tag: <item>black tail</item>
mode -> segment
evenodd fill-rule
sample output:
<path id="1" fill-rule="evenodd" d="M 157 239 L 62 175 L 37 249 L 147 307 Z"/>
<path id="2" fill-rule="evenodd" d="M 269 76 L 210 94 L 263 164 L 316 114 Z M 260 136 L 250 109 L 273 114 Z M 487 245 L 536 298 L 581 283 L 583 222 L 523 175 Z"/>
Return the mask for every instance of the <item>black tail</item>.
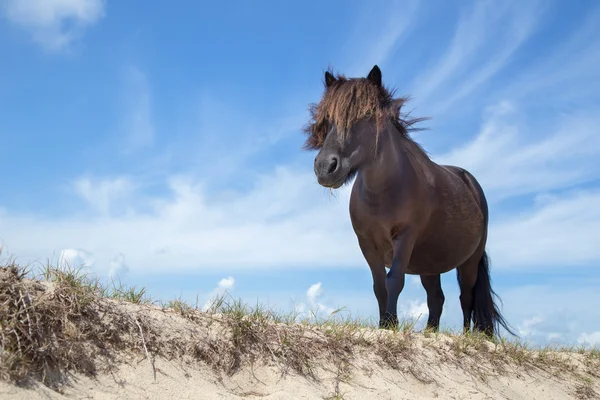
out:
<path id="1" fill-rule="evenodd" d="M 495 303 L 494 298 L 499 298 L 491 287 L 491 281 L 489 271 L 489 257 L 485 251 L 479 262 L 478 267 L 478 272 L 473 294 L 473 318 L 474 328 L 490 336 L 494 336 L 494 334 L 498 334 L 499 326 L 504 327 L 512 336 L 517 336 L 510 328 Z"/>

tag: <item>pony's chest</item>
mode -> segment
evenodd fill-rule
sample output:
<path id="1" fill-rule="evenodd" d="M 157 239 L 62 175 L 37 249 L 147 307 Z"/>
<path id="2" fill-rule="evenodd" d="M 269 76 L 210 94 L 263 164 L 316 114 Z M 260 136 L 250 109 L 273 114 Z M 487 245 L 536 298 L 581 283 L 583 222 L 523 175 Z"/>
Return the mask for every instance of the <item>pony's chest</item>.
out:
<path id="1" fill-rule="evenodd" d="M 366 231 L 380 230 L 386 226 L 393 226 L 395 221 L 403 219 L 402 217 L 406 212 L 401 196 L 374 198 L 367 196 L 362 196 L 357 190 L 352 196 L 350 200 L 350 217 L 355 230 Z"/>
<path id="2" fill-rule="evenodd" d="M 391 264 L 393 255 L 393 246 L 392 242 L 394 234 L 394 230 L 388 219 L 382 219 L 362 213 L 351 214 L 351 219 L 355 234 L 359 237 L 368 238 L 369 242 L 382 257 L 386 265 Z"/>

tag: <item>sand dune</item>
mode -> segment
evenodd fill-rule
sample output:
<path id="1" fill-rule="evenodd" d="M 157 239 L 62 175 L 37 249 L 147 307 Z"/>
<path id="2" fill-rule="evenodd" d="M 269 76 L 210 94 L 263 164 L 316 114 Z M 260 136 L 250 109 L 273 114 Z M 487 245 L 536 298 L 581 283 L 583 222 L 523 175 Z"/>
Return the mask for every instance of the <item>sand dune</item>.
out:
<path id="1" fill-rule="evenodd" d="M 409 328 L 394 332 L 371 329 L 347 322 L 293 323 L 261 309 L 250 310 L 237 303 L 220 305 L 206 314 L 179 302 L 172 302 L 168 307 L 144 303 L 132 295 L 128 300 L 102 297 L 102 289 L 90 281 L 54 271 L 47 281 L 32 280 L 24 277 L 16 266 L 0 267 L 0 321 L 2 325 L 2 345 L 0 349 L 0 399 L 368 399 L 596 399 L 600 390 L 600 354 L 599 350 L 528 349 L 516 342 L 493 343 L 475 335 L 456 335 L 412 332 Z"/>

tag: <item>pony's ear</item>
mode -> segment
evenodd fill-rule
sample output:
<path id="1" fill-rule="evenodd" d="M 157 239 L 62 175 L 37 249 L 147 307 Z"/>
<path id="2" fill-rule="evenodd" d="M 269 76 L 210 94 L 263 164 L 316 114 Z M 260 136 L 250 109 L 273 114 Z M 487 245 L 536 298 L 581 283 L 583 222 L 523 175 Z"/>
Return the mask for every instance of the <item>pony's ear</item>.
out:
<path id="1" fill-rule="evenodd" d="M 381 71 L 377 65 L 375 65 L 368 74 L 367 79 L 379 87 L 382 85 L 382 75 Z"/>
<path id="2" fill-rule="evenodd" d="M 325 81 L 326 87 L 330 87 L 332 85 L 336 82 L 336 78 L 328 71 L 326 71 L 325 74 Z"/>

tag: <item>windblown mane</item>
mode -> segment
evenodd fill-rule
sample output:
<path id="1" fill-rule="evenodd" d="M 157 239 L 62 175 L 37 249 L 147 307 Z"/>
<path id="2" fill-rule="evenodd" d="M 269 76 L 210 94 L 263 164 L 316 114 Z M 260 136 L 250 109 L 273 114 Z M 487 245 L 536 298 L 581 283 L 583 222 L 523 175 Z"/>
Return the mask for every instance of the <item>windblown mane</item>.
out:
<path id="1" fill-rule="evenodd" d="M 377 125 L 377 135 L 388 118 L 392 120 L 402 134 L 406 135 L 411 131 L 420 130 L 413 125 L 428 118 L 406 119 L 401 113 L 401 109 L 409 99 L 405 97 L 393 98 L 394 90 L 390 91 L 385 86 L 378 87 L 366 78 L 348 78 L 337 73 L 335 82 L 325 90 L 322 98 L 318 104 L 311 104 L 309 108 L 311 120 L 302 130 L 309 135 L 305 143 L 305 149 L 320 149 L 323 145 L 330 124 L 335 124 L 342 136 L 346 135 L 352 126 L 361 119 L 367 117 L 374 117 Z"/>

